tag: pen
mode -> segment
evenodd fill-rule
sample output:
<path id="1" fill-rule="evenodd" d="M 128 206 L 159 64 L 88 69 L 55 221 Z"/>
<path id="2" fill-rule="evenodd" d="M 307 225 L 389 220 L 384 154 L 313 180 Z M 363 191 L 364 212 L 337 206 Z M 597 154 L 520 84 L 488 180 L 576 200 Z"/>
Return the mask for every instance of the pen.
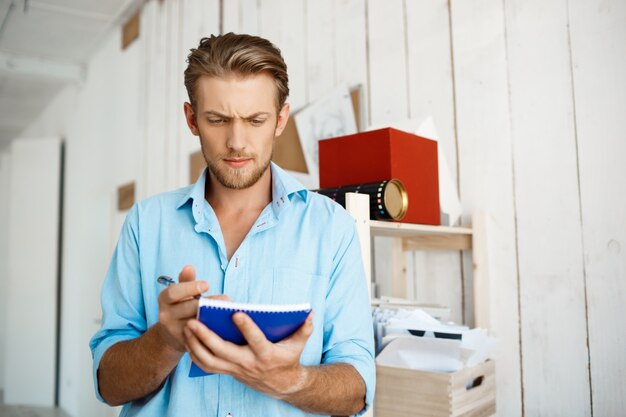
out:
<path id="1" fill-rule="evenodd" d="M 158 283 L 167 287 L 171 285 L 177 283 L 171 277 L 164 275 L 157 277 L 157 281 Z M 200 299 L 200 295 L 197 295 L 193 297 L 196 299 Z"/>
<path id="2" fill-rule="evenodd" d="M 175 284 L 175 282 L 172 278 L 168 276 L 162 275 L 157 278 L 157 282 L 160 284 L 167 286 L 174 284 Z"/>

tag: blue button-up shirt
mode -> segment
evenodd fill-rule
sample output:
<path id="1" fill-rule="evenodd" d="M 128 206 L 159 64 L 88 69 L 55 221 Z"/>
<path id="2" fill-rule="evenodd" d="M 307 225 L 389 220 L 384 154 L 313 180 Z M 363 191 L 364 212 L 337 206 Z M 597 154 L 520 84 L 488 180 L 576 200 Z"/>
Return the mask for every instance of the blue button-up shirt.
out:
<path id="1" fill-rule="evenodd" d="M 98 398 L 102 400 L 98 389 L 97 370 L 104 352 L 115 343 L 138 337 L 158 321 L 158 295 L 163 288 L 155 280 L 160 275 L 177 276 L 185 264 L 195 265 L 197 279 L 209 281 L 209 295 L 224 293 L 237 302 L 288 304 L 309 302 L 314 310 L 314 330 L 301 356 L 302 365 L 347 363 L 355 367 L 367 385 L 366 404 L 371 405 L 375 383 L 375 371 L 371 314 L 359 244 L 354 221 L 342 207 L 323 196 L 313 193 L 272 163 L 272 202 L 266 206 L 229 262 L 220 225 L 214 211 L 205 198 L 206 170 L 195 185 L 152 197 L 137 203 L 128 214 L 102 288 L 101 299 L 103 315 L 102 327 L 89 342 L 93 357 L 93 376 Z M 250 388 L 227 375 L 214 375 L 197 378 L 189 378 L 190 356 L 186 353 L 160 389 L 144 398 L 125 405 L 120 416 L 228 416 L 301 416 L 310 415 L 284 402 L 271 398 Z"/>

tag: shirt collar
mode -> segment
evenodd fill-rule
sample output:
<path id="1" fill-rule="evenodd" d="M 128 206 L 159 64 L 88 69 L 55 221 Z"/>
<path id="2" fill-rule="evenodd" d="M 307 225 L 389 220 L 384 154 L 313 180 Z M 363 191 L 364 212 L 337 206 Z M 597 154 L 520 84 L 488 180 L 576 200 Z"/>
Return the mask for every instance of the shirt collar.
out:
<path id="1" fill-rule="evenodd" d="M 297 194 L 304 202 L 308 202 L 309 194 L 309 190 L 302 184 L 273 162 L 271 162 L 272 180 L 272 192 L 273 200 L 286 196 L 291 199 L 294 194 Z"/>
<path id="2" fill-rule="evenodd" d="M 175 208 L 179 209 L 185 205 L 188 201 L 192 200 L 192 212 L 196 223 L 200 223 L 201 215 L 203 206 L 205 201 L 205 186 L 206 180 L 207 170 L 206 168 L 199 177 L 195 184 L 192 185 L 181 199 Z"/>
<path id="3" fill-rule="evenodd" d="M 273 162 L 271 162 L 270 167 L 272 174 L 272 209 L 277 217 L 283 209 L 289 205 L 294 195 L 298 195 L 305 203 L 309 200 L 309 190 L 298 181 Z M 181 199 L 176 207 L 178 209 L 185 205 L 190 199 L 194 201 L 193 208 L 193 214 L 197 223 L 200 218 L 202 204 L 205 200 L 205 187 L 207 176 L 207 170 L 206 167 L 196 182 Z"/>

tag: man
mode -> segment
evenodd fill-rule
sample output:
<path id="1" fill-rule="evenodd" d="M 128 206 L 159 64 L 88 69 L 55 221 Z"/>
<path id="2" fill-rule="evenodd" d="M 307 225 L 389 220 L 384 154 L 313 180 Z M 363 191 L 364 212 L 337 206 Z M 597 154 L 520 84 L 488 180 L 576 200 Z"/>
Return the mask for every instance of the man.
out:
<path id="1" fill-rule="evenodd" d="M 263 38 L 231 34 L 203 39 L 189 56 L 184 80 L 191 101 L 183 106 L 190 131 L 199 138 L 208 167 L 195 185 L 147 199 L 135 205 L 127 217 L 102 290 L 103 325 L 90 343 L 97 396 L 111 405 L 124 404 L 123 416 L 299 416 L 311 414 L 350 415 L 363 412 L 372 401 L 375 375 L 371 318 L 362 262 L 354 222 L 342 208 L 325 197 L 310 192 L 270 161 L 275 139 L 283 132 L 289 116 L 287 71 L 279 50 Z M 295 334 L 277 343 L 270 343 L 247 315 L 239 312 L 232 317 L 249 344 L 241 347 L 225 341 L 194 319 L 200 295 L 240 302 L 286 304 L 310 302 L 314 311 Z M 155 280 L 160 275 L 178 276 L 178 283 L 164 289 Z M 188 378 L 191 360 L 212 376 Z"/>

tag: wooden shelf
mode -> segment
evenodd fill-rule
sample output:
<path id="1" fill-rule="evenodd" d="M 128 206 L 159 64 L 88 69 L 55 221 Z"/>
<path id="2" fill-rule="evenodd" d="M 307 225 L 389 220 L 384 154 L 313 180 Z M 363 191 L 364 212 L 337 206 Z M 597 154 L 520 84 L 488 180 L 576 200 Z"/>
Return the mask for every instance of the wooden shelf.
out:
<path id="1" fill-rule="evenodd" d="M 404 251 L 413 250 L 468 250 L 472 248 L 472 239 L 473 233 L 471 228 L 410 224 L 406 223 L 378 221 L 372 220 L 370 223 L 370 231 L 372 236 L 385 236 L 402 238 L 402 247 Z"/>

